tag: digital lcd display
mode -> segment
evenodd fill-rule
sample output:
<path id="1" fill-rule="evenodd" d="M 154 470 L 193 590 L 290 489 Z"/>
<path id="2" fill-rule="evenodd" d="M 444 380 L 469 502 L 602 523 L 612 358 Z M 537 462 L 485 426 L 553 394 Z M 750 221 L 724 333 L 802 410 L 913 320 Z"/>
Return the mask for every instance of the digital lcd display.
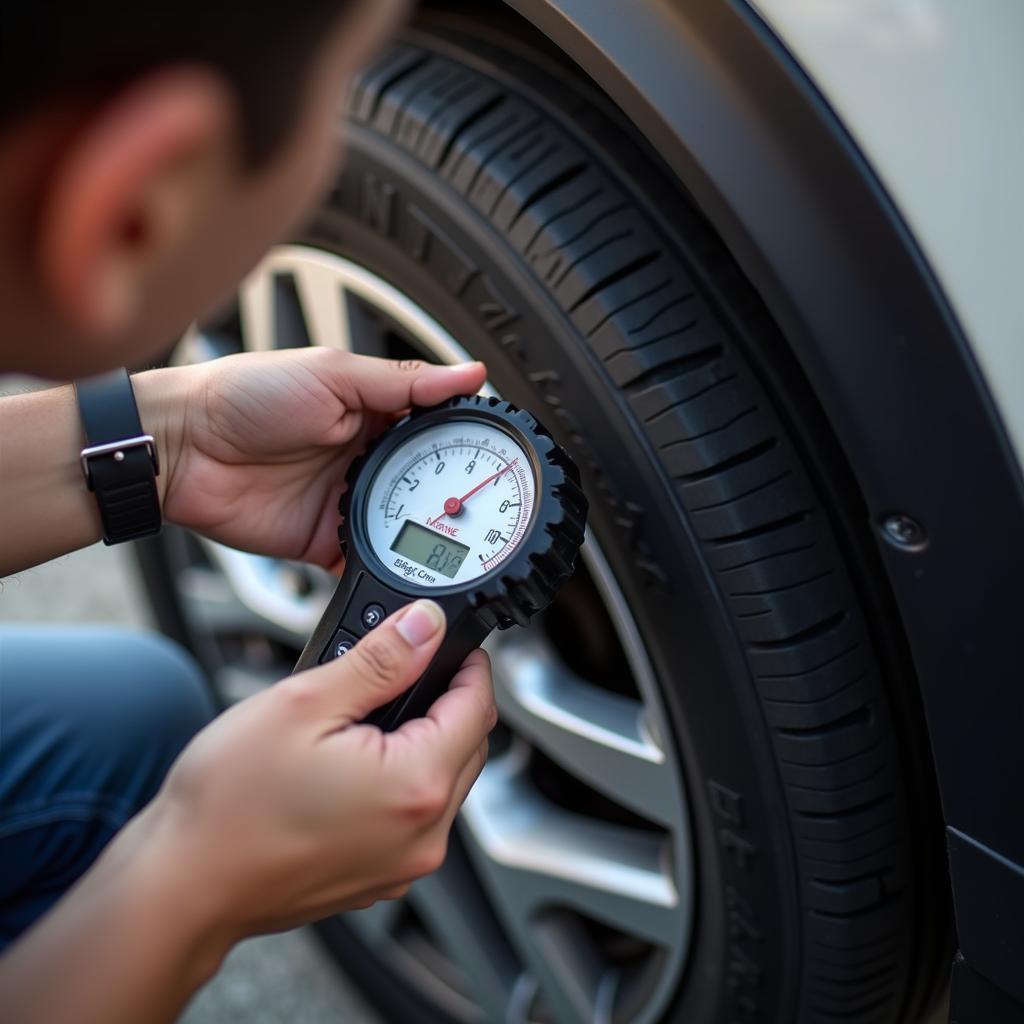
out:
<path id="1" fill-rule="evenodd" d="M 410 520 L 406 520 L 391 546 L 391 550 L 447 577 L 454 578 L 471 548 Z"/>

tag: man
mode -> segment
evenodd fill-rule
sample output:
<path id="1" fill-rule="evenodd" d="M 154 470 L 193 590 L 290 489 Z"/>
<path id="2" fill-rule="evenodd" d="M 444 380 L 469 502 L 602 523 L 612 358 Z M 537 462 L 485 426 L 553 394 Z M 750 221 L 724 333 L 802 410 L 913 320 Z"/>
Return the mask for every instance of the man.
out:
<path id="1" fill-rule="evenodd" d="M 171 1021 L 239 939 L 394 897 L 441 863 L 453 818 L 482 767 L 495 714 L 486 656 L 474 653 L 427 717 L 388 735 L 355 722 L 412 683 L 428 663 L 444 632 L 443 614 L 433 602 L 418 602 L 381 625 L 344 658 L 282 682 L 204 725 L 210 712 L 192 664 L 162 640 L 124 635 L 0 633 L 0 944 L 0 1017 L 23 1024 Z M 396 0 L 234 5 L 218 0 L 179 0 L 171 5 L 19 4 L 0 14 L 0 369 L 68 380 L 156 358 L 190 321 L 218 303 L 271 242 L 287 233 L 333 173 L 337 106 L 353 73 L 394 27 L 402 12 Z M 125 379 L 48 390 L 0 400 L 0 575 L 8 575 L 104 537 L 115 542 L 164 518 L 244 549 L 328 565 L 337 558 L 333 512 L 348 465 L 369 434 L 406 407 L 478 390 L 486 373 L 480 364 L 444 369 L 308 349 L 234 357 L 205 366 L 151 371 L 133 377 L 137 422 Z M 154 437 L 162 469 L 153 483 L 151 453 L 142 442 L 87 455 L 88 488 L 78 454 L 117 415 Z"/>

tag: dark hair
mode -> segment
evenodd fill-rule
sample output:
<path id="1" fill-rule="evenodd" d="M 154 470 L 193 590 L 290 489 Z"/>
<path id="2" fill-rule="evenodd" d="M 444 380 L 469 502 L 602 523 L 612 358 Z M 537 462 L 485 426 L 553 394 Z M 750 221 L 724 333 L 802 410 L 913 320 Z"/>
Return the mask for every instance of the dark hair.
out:
<path id="1" fill-rule="evenodd" d="M 165 64 L 183 61 L 204 63 L 223 75 L 237 94 L 243 159 L 251 167 L 266 159 L 286 137 L 309 74 L 309 66 L 325 34 L 354 0 L 295 0 L 290 4 L 260 0 L 164 0 L 118 4 L 103 0 L 0 0 L 0 131 L 41 101 L 62 92 L 101 96 L 138 75 Z"/>

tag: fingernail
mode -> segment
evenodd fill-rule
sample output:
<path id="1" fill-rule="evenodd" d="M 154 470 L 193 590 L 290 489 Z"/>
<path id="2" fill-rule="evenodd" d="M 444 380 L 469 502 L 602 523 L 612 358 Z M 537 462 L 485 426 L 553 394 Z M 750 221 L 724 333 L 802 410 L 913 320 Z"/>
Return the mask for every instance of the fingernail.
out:
<path id="1" fill-rule="evenodd" d="M 397 621 L 395 627 L 401 636 L 413 647 L 422 646 L 431 640 L 445 625 L 445 615 L 440 606 L 431 600 L 421 599 L 410 605 Z"/>

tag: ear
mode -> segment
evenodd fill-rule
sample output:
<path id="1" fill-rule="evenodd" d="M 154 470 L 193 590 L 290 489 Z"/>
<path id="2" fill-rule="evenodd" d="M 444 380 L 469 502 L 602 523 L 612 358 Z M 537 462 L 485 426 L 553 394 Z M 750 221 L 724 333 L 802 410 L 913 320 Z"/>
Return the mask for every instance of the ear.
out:
<path id="1" fill-rule="evenodd" d="M 223 172 L 225 152 L 233 159 L 234 110 L 226 84 L 212 73 L 186 66 L 157 72 L 129 83 L 89 114 L 63 151 L 42 195 L 36 264 L 41 283 L 58 316 L 77 332 L 91 336 L 111 336 L 129 329 L 144 300 L 147 273 L 160 266 L 195 216 L 195 206 L 211 175 Z"/>

